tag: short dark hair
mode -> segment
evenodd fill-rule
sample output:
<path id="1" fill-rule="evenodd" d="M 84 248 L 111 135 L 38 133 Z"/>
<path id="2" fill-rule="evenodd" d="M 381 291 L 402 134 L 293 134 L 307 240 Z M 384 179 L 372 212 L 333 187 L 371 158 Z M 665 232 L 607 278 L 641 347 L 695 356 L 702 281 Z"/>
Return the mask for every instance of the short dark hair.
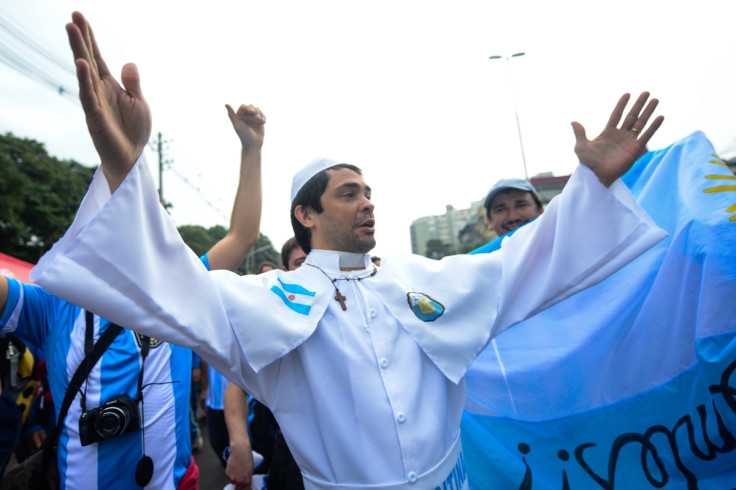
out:
<path id="1" fill-rule="evenodd" d="M 488 206 L 486 208 L 486 217 L 490 220 L 491 216 L 490 216 L 493 200 L 496 196 L 508 194 L 512 192 L 517 191 L 525 192 L 531 195 L 539 211 L 543 211 L 543 206 L 540 199 L 535 193 L 530 191 L 526 191 L 510 187 L 501 190 L 496 193 L 493 198 L 488 202 Z"/>
<path id="2" fill-rule="evenodd" d="M 311 240 L 310 231 L 299 222 L 295 215 L 295 210 L 297 206 L 308 207 L 312 209 L 318 214 L 323 212 L 321 201 L 321 197 L 326 189 L 329 179 L 328 171 L 343 168 L 351 170 L 362 176 L 362 171 L 356 166 L 342 163 L 328 168 L 321 171 L 308 180 L 298 192 L 291 205 L 290 216 L 296 241 L 307 255 L 311 250 Z"/>
<path id="3" fill-rule="evenodd" d="M 297 241 L 295 237 L 290 237 L 283 245 L 281 251 L 281 258 L 282 266 L 288 269 L 289 266 L 288 262 L 291 254 L 293 250 L 300 246 Z"/>
<path id="4" fill-rule="evenodd" d="M 272 269 L 278 269 L 278 267 L 272 262 L 268 261 L 264 261 L 259 264 L 259 265 L 257 269 L 257 273 L 259 274 L 263 272 L 262 269 L 265 267 L 269 267 Z"/>

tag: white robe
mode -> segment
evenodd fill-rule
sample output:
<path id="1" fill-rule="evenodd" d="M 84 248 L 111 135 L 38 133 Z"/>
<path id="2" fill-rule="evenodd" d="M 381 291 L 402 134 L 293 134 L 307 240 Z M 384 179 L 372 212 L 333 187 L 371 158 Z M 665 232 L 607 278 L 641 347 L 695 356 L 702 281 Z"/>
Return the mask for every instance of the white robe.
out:
<path id="1" fill-rule="evenodd" d="M 464 375 L 468 366 L 494 335 L 582 289 L 600 281 L 665 237 L 619 181 L 607 191 L 584 166 L 575 171 L 562 195 L 553 201 L 540 218 L 507 240 L 499 253 L 470 256 L 452 256 L 437 262 L 417 256 L 386 257 L 376 275 L 359 281 L 336 281 L 348 308 L 342 311 L 332 283 L 319 269 L 306 265 L 293 272 L 273 271 L 262 275 L 241 277 L 221 270 L 208 273 L 184 243 L 160 204 L 149 171 L 140 161 L 110 199 L 103 173 L 99 171 L 72 227 L 34 269 L 32 279 L 55 294 L 132 330 L 195 349 L 205 361 L 273 409 L 309 488 L 433 488 L 449 478 L 462 485 L 459 427 L 465 396 Z M 336 254 L 312 252 L 305 262 L 319 267 L 332 277 L 362 277 L 364 272 L 341 273 Z M 411 307 L 410 293 L 423 300 Z M 430 318 L 420 319 L 423 309 Z"/>

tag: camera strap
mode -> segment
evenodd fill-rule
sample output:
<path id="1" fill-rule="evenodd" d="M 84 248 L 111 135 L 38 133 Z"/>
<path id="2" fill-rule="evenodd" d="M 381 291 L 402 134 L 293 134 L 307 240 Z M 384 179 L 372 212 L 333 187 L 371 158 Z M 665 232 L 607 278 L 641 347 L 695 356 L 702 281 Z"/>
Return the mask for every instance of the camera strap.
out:
<path id="1" fill-rule="evenodd" d="M 141 369 L 139 373 L 138 382 L 138 391 L 136 401 L 141 402 L 143 399 L 142 390 L 143 386 L 142 386 L 144 371 L 144 367 L 145 361 L 150 349 L 150 336 L 141 336 Z"/>
<path id="2" fill-rule="evenodd" d="M 76 395 L 80 390 L 83 383 L 104 352 L 118 335 L 123 331 L 122 327 L 111 323 L 98 340 L 92 347 L 91 343 L 93 328 L 93 315 L 90 311 L 85 311 L 86 330 L 85 335 L 85 357 L 78 367 L 69 383 L 59 414 L 57 424 L 43 442 L 41 449 L 45 451 L 44 461 L 54 453 L 45 450 L 55 446 L 60 433 L 67 413 Z"/>
<path id="3" fill-rule="evenodd" d="M 154 470 L 154 464 L 152 458 L 146 455 L 145 444 L 145 412 L 143 408 L 143 394 L 142 392 L 145 361 L 150 349 L 151 338 L 148 336 L 142 336 L 141 341 L 141 368 L 138 379 L 138 391 L 136 401 L 140 403 L 141 407 L 140 413 L 141 415 L 141 433 L 143 456 L 136 465 L 135 476 L 136 483 L 141 487 L 146 487 L 152 478 Z"/>

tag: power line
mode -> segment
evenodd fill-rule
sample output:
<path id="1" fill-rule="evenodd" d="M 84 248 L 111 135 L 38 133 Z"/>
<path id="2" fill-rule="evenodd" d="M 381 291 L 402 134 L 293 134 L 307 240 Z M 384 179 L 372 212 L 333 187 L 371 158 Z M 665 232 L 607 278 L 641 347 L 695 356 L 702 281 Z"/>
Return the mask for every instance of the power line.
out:
<path id="1" fill-rule="evenodd" d="M 180 166 L 174 167 L 172 164 L 174 160 L 164 157 L 164 151 L 168 149 L 173 140 L 164 140 L 160 132 L 157 138 L 153 138 L 148 144 L 158 154 L 159 162 L 159 192 L 160 198 L 163 203 L 163 170 L 171 170 L 174 174 L 177 177 L 192 190 L 193 190 L 199 199 L 207 205 L 227 222 L 230 219 L 222 211 L 220 207 L 213 203 L 202 193 L 201 183 L 197 183 L 191 178 L 184 174 L 179 168 Z M 201 181 L 201 175 L 197 175 L 197 180 Z"/>
<path id="2" fill-rule="evenodd" d="M 228 223 L 230 218 L 229 213 L 231 209 L 229 204 L 224 202 L 220 196 L 220 193 L 208 186 L 209 181 L 196 171 L 196 166 L 188 157 L 189 153 L 186 149 L 182 148 L 176 140 L 169 141 L 176 155 L 176 159 L 180 162 L 175 173 L 179 178 L 197 194 L 197 196 Z M 188 168 L 193 170 L 196 175 L 193 176 L 185 170 Z M 222 211 L 227 207 L 227 212 Z"/>
<path id="3" fill-rule="evenodd" d="M 229 217 L 224 214 L 221 209 L 214 204 L 203 195 L 200 188 L 195 184 L 188 178 L 173 167 L 169 167 L 168 170 L 171 170 L 177 177 L 194 191 L 201 200 L 222 217 L 225 221 L 229 221 Z"/>
<path id="4" fill-rule="evenodd" d="M 26 76 L 52 89 L 60 95 L 79 105 L 78 92 L 67 89 L 50 75 L 46 73 L 34 66 L 30 65 L 6 50 L 6 45 L 0 41 L 0 62 Z"/>
<path id="5" fill-rule="evenodd" d="M 6 39 L 0 38 L 0 62 L 21 74 L 47 87 L 76 104 L 81 105 L 76 90 L 66 87 L 76 87 L 76 74 L 71 63 L 56 55 L 42 44 L 7 18 L 0 12 L 0 33 L 6 33 Z M 222 201 L 219 206 L 215 204 L 203 194 L 201 187 L 195 180 L 201 181 L 201 175 L 196 179 L 190 178 L 180 170 L 171 166 L 171 160 L 163 162 L 180 180 L 193 190 L 200 199 L 227 222 L 229 218 L 222 210 Z M 73 81 L 66 83 L 59 80 L 69 75 L 74 76 Z M 64 73 L 53 73 L 60 69 Z"/>
<path id="6" fill-rule="evenodd" d="M 65 59 L 63 60 L 48 50 L 35 40 L 29 35 L 24 33 L 20 28 L 16 26 L 8 19 L 0 15 L 0 29 L 4 30 L 10 34 L 11 36 L 65 71 L 74 76 L 77 74 L 75 72 L 70 66 L 69 62 Z"/>
<path id="7" fill-rule="evenodd" d="M 65 62 L 48 50 L 40 43 L 17 27 L 4 16 L 0 15 L 0 33 L 5 32 L 5 39 L 0 39 L 0 62 L 27 77 L 53 90 L 60 95 L 79 105 L 78 95 L 75 89 L 66 87 L 76 87 L 76 77 L 68 83 L 61 81 L 61 77 L 75 74 L 69 62 Z M 59 70 L 63 73 L 53 73 Z"/>

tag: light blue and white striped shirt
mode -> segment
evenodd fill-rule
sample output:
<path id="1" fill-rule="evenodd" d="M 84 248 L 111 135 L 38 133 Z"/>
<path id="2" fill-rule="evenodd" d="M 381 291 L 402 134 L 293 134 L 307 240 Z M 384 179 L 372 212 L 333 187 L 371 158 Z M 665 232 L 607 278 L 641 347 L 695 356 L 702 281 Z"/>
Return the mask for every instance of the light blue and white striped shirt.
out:
<path id="1" fill-rule="evenodd" d="M 154 473 L 149 488 L 175 489 L 191 461 L 191 443 L 189 431 L 189 401 L 192 355 L 191 350 L 151 339 L 151 348 L 145 361 L 143 384 L 143 422 L 145 426 L 145 453 L 154 460 Z M 11 333 L 42 349 L 46 356 L 49 382 L 57 416 L 70 380 L 83 358 L 86 323 L 83 309 L 53 296 L 40 287 L 28 285 L 9 278 L 9 294 L 5 310 L 0 318 L 0 326 L 4 332 Z M 59 441 L 58 460 L 62 489 L 140 488 L 135 484 L 135 468 L 143 453 L 143 438 L 139 430 L 108 440 L 81 447 L 79 437 L 79 418 L 81 414 L 81 393 L 71 404 Z M 137 334 L 125 329 L 113 342 L 93 369 L 82 387 L 86 392 L 86 410 L 96 407 L 113 397 L 124 393 L 135 399 L 141 363 L 140 351 L 141 339 Z M 110 321 L 94 316 L 94 341 L 110 326 Z"/>

